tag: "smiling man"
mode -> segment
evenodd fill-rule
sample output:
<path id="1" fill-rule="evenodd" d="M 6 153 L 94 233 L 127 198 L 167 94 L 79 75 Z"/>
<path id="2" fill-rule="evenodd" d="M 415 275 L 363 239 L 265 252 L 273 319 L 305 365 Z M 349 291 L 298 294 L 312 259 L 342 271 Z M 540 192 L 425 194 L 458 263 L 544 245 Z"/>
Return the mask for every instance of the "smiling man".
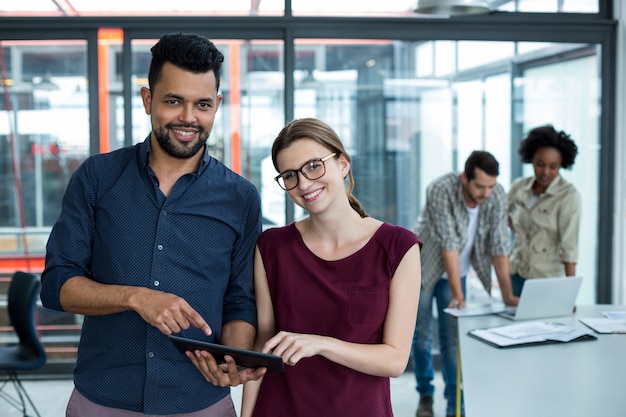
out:
<path id="1" fill-rule="evenodd" d="M 88 158 L 77 170 L 69 181 L 63 201 L 61 214 L 54 226 L 48 241 L 41 299 L 45 307 L 85 315 L 74 376 L 75 389 L 67 406 L 67 417 L 90 416 L 125 417 L 151 415 L 202 417 L 236 416 L 228 387 L 261 377 L 265 370 L 239 369 L 232 360 L 218 367 L 213 360 L 209 378 L 197 370 L 191 360 L 178 352 L 167 336 L 174 333 L 193 338 L 247 349 L 252 348 L 256 332 L 256 315 L 252 271 L 254 247 L 261 228 L 260 200 L 256 187 L 209 155 L 206 145 L 222 98 L 219 94 L 220 72 L 223 56 L 209 40 L 198 35 L 178 33 L 164 36 L 151 48 L 152 60 L 149 71 L 149 88 L 141 88 L 144 109 L 151 119 L 152 131 L 143 143 Z"/>
<path id="2" fill-rule="evenodd" d="M 433 299 L 437 305 L 441 367 L 445 385 L 444 397 L 447 401 L 447 416 L 454 416 L 456 411 L 457 359 L 457 320 L 442 310 L 449 307 L 465 308 L 465 283 L 468 272 L 473 267 L 487 292 L 491 292 L 491 267 L 494 266 L 501 289 L 504 302 L 508 305 L 516 305 L 519 299 L 513 296 L 509 276 L 509 263 L 508 259 L 509 239 L 507 216 L 507 198 L 503 187 L 497 183 L 499 164 L 489 152 L 475 151 L 467 158 L 464 173 L 450 173 L 435 180 L 427 189 L 426 204 L 415 226 L 415 230 L 424 243 L 422 254 L 422 285 L 412 349 L 413 365 L 420 399 L 416 417 L 433 417 L 434 371 L 431 353 L 433 338 Z"/>

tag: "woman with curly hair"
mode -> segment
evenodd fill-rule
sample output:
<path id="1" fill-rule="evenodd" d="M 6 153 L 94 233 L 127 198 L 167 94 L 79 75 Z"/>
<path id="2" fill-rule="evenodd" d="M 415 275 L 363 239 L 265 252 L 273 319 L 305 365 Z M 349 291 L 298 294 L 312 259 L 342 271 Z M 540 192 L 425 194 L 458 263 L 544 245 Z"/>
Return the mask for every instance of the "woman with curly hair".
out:
<path id="1" fill-rule="evenodd" d="M 577 146 L 567 133 L 555 130 L 553 126 L 547 125 L 534 128 L 521 143 L 518 152 L 523 163 L 532 163 L 534 170 L 534 176 L 515 180 L 512 185 L 508 194 L 509 212 L 509 222 L 514 235 L 514 242 L 510 260 L 513 294 L 519 297 L 526 279 L 546 277 L 571 276 L 576 275 L 576 265 L 578 254 L 578 240 L 581 211 L 581 197 L 574 185 L 562 178 L 559 172 L 561 168 L 568 169 L 573 166 L 578 150 Z"/>

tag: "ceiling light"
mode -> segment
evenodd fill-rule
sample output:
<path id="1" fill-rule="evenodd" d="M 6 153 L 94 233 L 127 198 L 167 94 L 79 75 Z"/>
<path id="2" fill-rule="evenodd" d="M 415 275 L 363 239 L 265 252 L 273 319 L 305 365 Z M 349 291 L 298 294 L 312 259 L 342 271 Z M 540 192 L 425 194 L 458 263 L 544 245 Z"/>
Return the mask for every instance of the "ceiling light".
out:
<path id="1" fill-rule="evenodd" d="M 49 73 L 47 73 L 42 77 L 33 77 L 32 82 L 34 88 L 38 90 L 53 91 L 60 89 L 59 85 L 53 82 Z"/>
<path id="2" fill-rule="evenodd" d="M 491 12 L 492 10 L 487 0 L 418 0 L 417 5 L 414 11 L 420 14 L 425 14 L 448 15 L 448 16 L 457 15 L 478 14 Z"/>

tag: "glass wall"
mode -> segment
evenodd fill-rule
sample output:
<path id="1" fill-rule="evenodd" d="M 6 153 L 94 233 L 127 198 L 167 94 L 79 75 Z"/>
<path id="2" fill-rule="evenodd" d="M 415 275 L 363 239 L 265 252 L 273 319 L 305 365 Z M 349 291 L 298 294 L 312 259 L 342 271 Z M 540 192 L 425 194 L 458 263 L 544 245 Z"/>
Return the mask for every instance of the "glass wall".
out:
<path id="1" fill-rule="evenodd" d="M 411 228 L 424 202 L 426 186 L 437 177 L 449 171 L 460 171 L 468 154 L 475 149 L 489 149 L 501 163 L 500 181 L 506 189 L 514 178 L 532 173 L 530 166 L 521 166 L 516 147 L 527 130 L 548 123 L 571 134 L 581 150 L 577 165 L 562 174 L 585 192 L 582 228 L 580 274 L 594 277 L 598 218 L 600 83 L 598 71 L 599 46 L 587 44 L 473 41 L 421 41 L 338 39 L 296 39 L 293 78 L 293 117 L 318 117 L 336 128 L 352 157 L 357 195 L 373 217 Z M 89 117 L 85 41 L 24 41 L 2 43 L 7 69 L 3 84 L 6 98 L 0 123 L 1 153 L 0 249 L 4 257 L 20 258 L 43 254 L 47 234 L 59 212 L 62 193 L 70 175 L 89 153 Z M 286 208 L 289 202 L 272 178 L 276 175 L 270 159 L 271 142 L 285 122 L 284 42 L 214 39 L 226 56 L 221 89 L 224 100 L 208 143 L 212 154 L 255 184 L 261 192 L 266 226 L 281 225 L 306 214 L 297 208 L 292 216 Z M 123 91 L 121 38 L 100 33 L 99 48 L 103 48 L 99 69 L 102 82 L 99 149 L 90 152 L 103 152 L 142 141 L 150 131 L 150 121 L 143 108 L 138 90 L 146 84 L 151 47 L 157 39 L 132 39 L 131 44 L 131 143 L 124 138 L 125 114 Z M 580 299 L 588 303 L 596 299 L 594 280 L 586 280 Z"/>
<path id="2" fill-rule="evenodd" d="M 110 20 L 75 19 L 73 27 L 60 18 L 35 19 L 1 18 L 0 28 L 2 43 L 2 101 L 0 105 L 0 269 L 10 271 L 30 260 L 29 268 L 41 268 L 47 235 L 59 212 L 61 197 L 69 176 L 90 153 L 106 152 L 143 141 L 151 128 L 141 103 L 139 88 L 146 86 L 151 47 L 161 34 L 180 30 L 201 33 L 211 37 L 226 56 L 221 90 L 224 100 L 209 141 L 211 153 L 257 186 L 262 197 L 265 226 L 282 225 L 307 215 L 291 205 L 272 178 L 276 175 L 270 159 L 270 143 L 286 121 L 311 116 L 323 119 L 338 131 L 352 156 L 357 195 L 372 216 L 410 229 L 422 208 L 426 186 L 442 173 L 460 170 L 469 152 L 485 148 L 495 154 L 502 166 L 500 181 L 507 189 L 515 178 L 531 173 L 518 159 L 517 146 L 529 128 L 548 123 L 571 134 L 582 150 L 573 170 L 562 172 L 585 194 L 579 270 L 586 277 L 580 302 L 596 302 L 598 281 L 612 279 L 606 257 L 612 245 L 600 237 L 610 229 L 611 198 L 599 190 L 612 186 L 612 137 L 614 68 L 606 67 L 614 53 L 611 20 L 579 15 L 607 10 L 608 2 L 595 0 L 501 1 L 493 3 L 501 13 L 480 17 L 448 19 L 415 16 L 412 2 L 392 2 L 366 12 L 381 18 L 336 18 L 315 16 L 358 13 L 349 2 L 234 2 L 221 11 L 231 17 L 205 16 L 211 5 L 183 18 L 157 17 L 155 9 L 136 10 L 151 19 L 147 30 L 146 20 L 114 15 L 134 8 L 133 2 L 112 2 Z M 60 10 L 43 0 L 36 2 L 19 2 L 4 11 L 14 16 L 28 12 L 26 5 L 50 6 L 50 14 Z M 90 3 L 76 0 L 70 2 L 77 15 L 105 13 Z M 293 11 L 293 17 L 263 17 L 261 11 L 280 14 Z M 534 21 L 550 17 L 552 25 L 544 31 Z M 260 16 L 234 18 L 243 10 L 257 10 Z M 181 13 L 193 6 L 177 1 Z M 59 34 L 65 31 L 73 35 L 64 40 Z M 579 30 L 584 20 L 589 30 Z"/>
<path id="3" fill-rule="evenodd" d="M 346 40 L 296 40 L 296 54 L 308 67 L 295 73 L 295 117 L 317 117 L 330 123 L 339 133 L 352 157 L 356 184 L 355 193 L 371 215 L 411 229 L 424 203 L 426 187 L 436 178 L 451 171 L 462 172 L 465 160 L 474 149 L 486 149 L 493 153 L 501 164 L 500 182 L 507 190 L 514 178 L 533 173 L 530 166 L 522 166 L 517 153 L 517 147 L 525 132 L 536 126 L 550 124 L 571 134 L 580 148 L 580 156 L 572 170 L 562 174 L 592 198 L 583 200 L 583 216 L 580 251 L 584 254 L 576 270 L 584 276 L 593 276 L 596 264 L 597 202 L 599 175 L 599 91 L 597 47 L 589 44 L 569 44 L 461 41 L 435 41 L 421 42 Z M 262 189 L 264 200 L 281 198 L 278 187 L 270 180 L 276 173 L 271 169 L 263 182 L 270 190 Z M 592 304 L 596 294 L 593 280 L 586 280 L 579 301 Z M 267 212 L 266 216 L 279 218 L 280 213 Z M 296 211 L 296 219 L 306 215 L 300 211 Z"/>
<path id="4" fill-rule="evenodd" d="M 63 192 L 70 176 L 76 168 L 89 154 L 89 129 L 90 117 L 87 96 L 86 41 L 42 41 L 1 41 L 0 58 L 2 65 L 0 101 L 0 252 L 7 268 L 41 266 L 41 261 L 37 258 L 43 253 L 50 227 L 59 214 Z M 30 259 L 33 254 L 38 257 Z"/>
<path id="5" fill-rule="evenodd" d="M 584 195 L 578 272 L 585 277 L 578 303 L 611 302 L 612 281 L 622 277 L 612 273 L 615 135 L 615 23 L 607 17 L 609 0 L 519 0 L 491 2 L 499 12 L 484 16 L 448 19 L 412 13 L 416 2 L 358 3 L 351 2 L 251 1 L 198 5 L 185 2 L 114 2 L 98 5 L 83 0 L 15 2 L 0 1 L 0 278 L 16 269 L 42 271 L 46 239 L 60 209 L 61 198 L 70 175 L 87 156 L 144 141 L 151 128 L 141 102 L 138 89 L 146 85 L 151 46 L 164 33 L 184 31 L 208 35 L 226 56 L 220 93 L 224 96 L 209 142 L 211 154 L 256 185 L 261 195 L 265 228 L 301 219 L 306 213 L 292 205 L 275 182 L 269 147 L 286 121 L 301 117 L 320 117 L 337 130 L 353 160 L 357 196 L 372 216 L 411 229 L 424 203 L 425 189 L 438 175 L 461 170 L 466 157 L 476 148 L 493 152 L 502 165 L 499 180 L 507 190 L 514 179 L 532 174 L 530 167 L 521 163 L 517 151 L 520 141 L 530 128 L 548 123 L 571 134 L 581 150 L 573 169 L 561 171 Z M 470 277 L 470 297 L 486 296 L 474 277 Z M 43 16 L 77 16 L 70 25 L 64 17 L 22 18 L 25 14 Z M 58 348 L 65 354 L 72 352 L 72 344 Z M 104 16 L 84 20 L 80 16 Z M 41 316 L 53 324 L 59 320 Z"/>

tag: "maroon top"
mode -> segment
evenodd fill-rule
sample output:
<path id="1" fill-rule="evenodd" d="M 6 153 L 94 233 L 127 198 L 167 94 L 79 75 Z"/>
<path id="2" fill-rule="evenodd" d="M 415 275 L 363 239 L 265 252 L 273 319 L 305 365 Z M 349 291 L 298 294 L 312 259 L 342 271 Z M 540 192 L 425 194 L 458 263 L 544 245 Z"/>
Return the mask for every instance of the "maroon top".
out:
<path id="1" fill-rule="evenodd" d="M 392 277 L 406 252 L 419 241 L 414 233 L 405 228 L 384 223 L 364 247 L 344 259 L 329 261 L 319 258 L 307 248 L 294 224 L 279 228 L 269 229 L 261 234 L 257 242 L 264 263 L 274 310 L 277 331 L 283 330 L 301 333 L 325 335 L 351 342 L 377 344 L 382 342 L 383 328 L 389 301 L 389 288 Z M 307 417 L 392 416 L 389 378 L 367 375 L 332 362 L 321 356 L 301 359 L 296 366 L 286 365 L 285 373 L 267 373 L 264 377 L 255 408 L 254 417 Z"/>

